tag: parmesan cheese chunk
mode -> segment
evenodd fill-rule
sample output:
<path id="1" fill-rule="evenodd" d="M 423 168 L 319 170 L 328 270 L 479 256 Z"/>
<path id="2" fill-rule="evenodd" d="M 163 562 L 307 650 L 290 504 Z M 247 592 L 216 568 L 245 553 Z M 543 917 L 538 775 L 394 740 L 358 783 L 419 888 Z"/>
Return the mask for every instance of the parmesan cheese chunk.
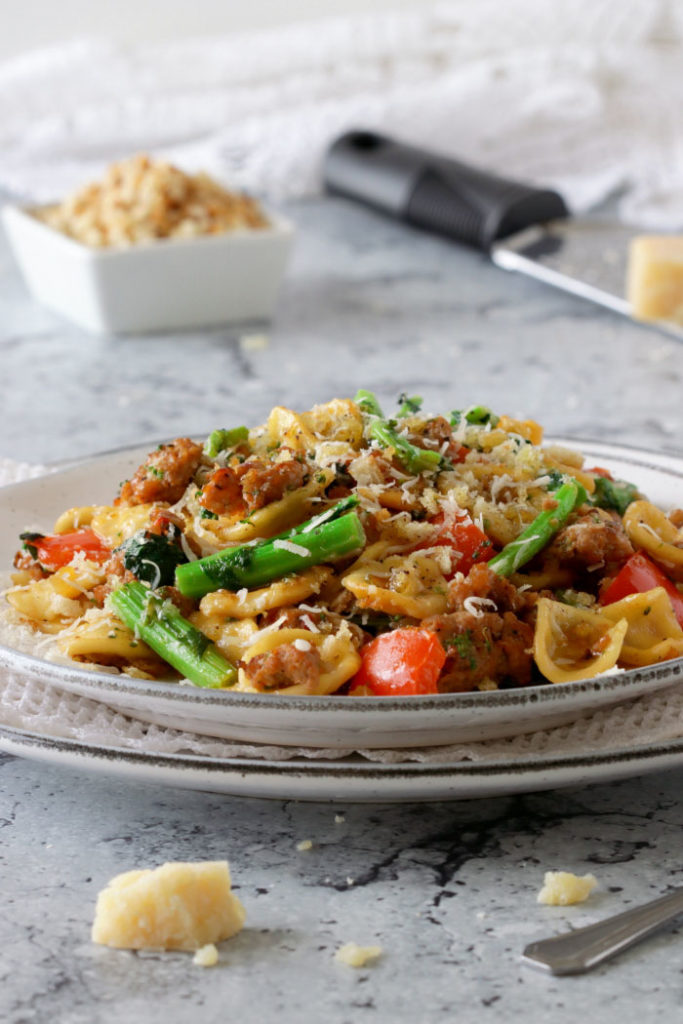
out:
<path id="1" fill-rule="evenodd" d="M 365 966 L 367 962 L 378 958 L 382 952 L 381 946 L 372 946 L 362 947 L 353 942 L 349 942 L 339 948 L 335 954 L 335 959 L 351 967 L 357 968 Z"/>
<path id="2" fill-rule="evenodd" d="M 663 320 L 683 324 L 683 237 L 667 236 L 640 236 L 633 239 L 630 245 L 627 291 L 633 314 L 638 319 L 658 321 Z"/>
<path id="3" fill-rule="evenodd" d="M 215 966 L 218 961 L 218 950 L 214 944 L 210 943 L 198 949 L 193 958 L 193 963 L 198 966 L 207 967 Z"/>
<path id="4" fill-rule="evenodd" d="M 205 946 L 231 937 L 242 929 L 246 916 L 241 901 L 232 894 L 229 867 L 226 861 L 189 863 L 167 863 L 155 869 L 132 870 L 114 877 L 98 896 L 92 934 L 93 942 L 116 948 L 139 949 L 198 950 Z"/>
<path id="5" fill-rule="evenodd" d="M 537 901 L 546 905 L 563 906 L 575 904 L 585 901 L 598 884 L 593 875 L 577 876 L 570 872 L 556 871 L 547 871 L 544 877 L 544 884 L 537 897 Z"/>

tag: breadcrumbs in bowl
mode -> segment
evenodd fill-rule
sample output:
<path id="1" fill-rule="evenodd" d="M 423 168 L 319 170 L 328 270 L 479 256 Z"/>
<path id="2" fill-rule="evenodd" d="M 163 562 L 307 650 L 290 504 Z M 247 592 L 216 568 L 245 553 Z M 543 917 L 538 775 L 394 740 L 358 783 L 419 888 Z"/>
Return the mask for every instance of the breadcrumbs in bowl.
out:
<path id="1" fill-rule="evenodd" d="M 227 190 L 205 173 L 189 174 L 170 164 L 142 154 L 111 165 L 100 182 L 91 183 L 79 189 L 60 203 L 36 211 L 36 216 L 46 224 L 81 243 L 93 247 L 127 246 L 159 239 L 194 238 L 238 230 L 262 229 L 270 225 L 258 202 L 247 195 Z"/>
<path id="2" fill-rule="evenodd" d="M 35 208 L 7 205 L 2 210 L 3 222 L 15 257 L 29 290 L 39 302 L 68 318 L 86 330 L 98 333 L 126 333 L 184 329 L 268 319 L 273 312 L 294 235 L 292 224 L 246 195 L 230 192 L 204 174 L 189 175 L 168 164 L 138 156 L 110 167 L 101 183 L 89 184 L 59 204 Z"/>

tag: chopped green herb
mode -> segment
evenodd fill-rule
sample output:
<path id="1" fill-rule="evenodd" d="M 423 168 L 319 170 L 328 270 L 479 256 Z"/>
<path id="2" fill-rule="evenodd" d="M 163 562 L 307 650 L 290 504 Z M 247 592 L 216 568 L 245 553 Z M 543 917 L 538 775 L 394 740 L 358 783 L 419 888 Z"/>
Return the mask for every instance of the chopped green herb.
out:
<path id="1" fill-rule="evenodd" d="M 421 396 L 408 396 L 404 391 L 398 398 L 399 409 L 397 415 L 401 419 L 418 413 L 422 406 L 423 400 Z"/>

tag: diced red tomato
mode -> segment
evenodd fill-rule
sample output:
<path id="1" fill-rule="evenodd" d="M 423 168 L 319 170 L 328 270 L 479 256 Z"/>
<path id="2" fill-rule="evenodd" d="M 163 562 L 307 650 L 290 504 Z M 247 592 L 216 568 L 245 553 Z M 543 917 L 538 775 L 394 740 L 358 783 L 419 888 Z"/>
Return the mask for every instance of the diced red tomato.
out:
<path id="1" fill-rule="evenodd" d="M 611 583 L 600 596 L 600 604 L 611 604 L 633 593 L 642 593 L 657 587 L 663 587 L 669 596 L 678 622 L 683 626 L 683 595 L 679 592 L 674 584 L 664 573 L 661 569 L 642 552 L 637 552 L 631 556 Z"/>
<path id="2" fill-rule="evenodd" d="M 584 470 L 584 472 L 592 474 L 603 477 L 610 480 L 614 479 L 611 472 L 607 469 L 597 466 L 588 468 Z"/>
<path id="3" fill-rule="evenodd" d="M 495 553 L 491 542 L 486 535 L 472 520 L 466 512 L 447 522 L 443 513 L 439 513 L 430 523 L 438 528 L 436 534 L 418 546 L 418 549 L 441 545 L 451 547 L 461 555 L 454 567 L 452 575 L 457 571 L 466 575 L 475 563 L 488 561 Z"/>
<path id="4" fill-rule="evenodd" d="M 452 463 L 457 464 L 463 462 L 471 450 L 471 449 L 454 441 L 451 441 L 446 452 L 446 456 Z"/>
<path id="5" fill-rule="evenodd" d="M 100 538 L 95 532 L 89 529 L 83 529 L 63 534 L 48 535 L 36 540 L 35 545 L 39 562 L 47 569 L 56 570 L 70 563 L 77 553 L 84 552 L 87 559 L 96 562 L 106 561 L 111 556 L 111 550 Z"/>
<path id="6" fill-rule="evenodd" d="M 398 696 L 434 694 L 438 692 L 437 681 L 446 659 L 446 653 L 436 634 L 427 630 L 412 628 L 404 628 L 380 635 L 363 647 L 360 652 L 362 664 L 351 685 L 350 693 L 363 686 L 372 694 L 379 696 Z"/>

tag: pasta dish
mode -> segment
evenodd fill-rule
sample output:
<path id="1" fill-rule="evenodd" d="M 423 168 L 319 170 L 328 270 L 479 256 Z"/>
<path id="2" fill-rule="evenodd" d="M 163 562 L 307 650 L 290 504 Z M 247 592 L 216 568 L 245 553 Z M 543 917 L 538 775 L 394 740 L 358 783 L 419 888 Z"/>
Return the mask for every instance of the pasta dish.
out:
<path id="1" fill-rule="evenodd" d="M 216 689 L 284 695 L 401 696 L 489 690 L 585 679 L 683 656 L 683 511 L 658 509 L 630 482 L 614 478 L 607 467 L 586 466 L 580 452 L 543 443 L 541 425 L 474 406 L 444 415 L 426 414 L 420 398 L 403 395 L 388 416 L 373 393 L 360 390 L 354 399 L 336 399 L 299 413 L 278 405 L 262 426 L 216 428 L 202 444 L 182 437 L 155 448 L 126 481 L 112 483 L 112 504 L 72 507 L 62 513 L 50 533 L 23 532 L 3 613 L 6 619 L 32 628 L 38 645 L 86 667 Z"/>

